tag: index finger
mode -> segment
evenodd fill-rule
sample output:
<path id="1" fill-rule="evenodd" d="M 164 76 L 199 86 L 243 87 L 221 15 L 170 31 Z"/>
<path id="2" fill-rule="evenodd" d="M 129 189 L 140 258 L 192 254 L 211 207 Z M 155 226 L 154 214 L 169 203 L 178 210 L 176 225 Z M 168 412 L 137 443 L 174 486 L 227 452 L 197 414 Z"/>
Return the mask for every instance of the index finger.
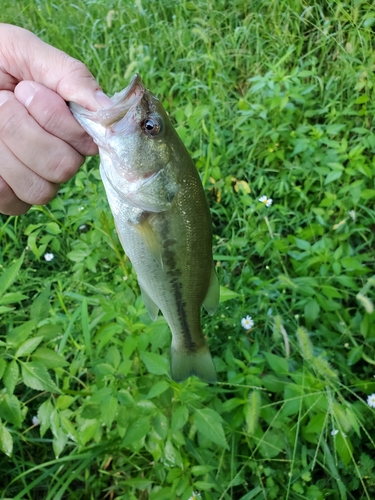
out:
<path id="1" fill-rule="evenodd" d="M 0 67 L 19 81 L 26 80 L 32 80 L 42 84 L 57 93 L 66 101 L 73 101 L 90 110 L 95 111 L 105 105 L 111 103 L 110 99 L 102 92 L 100 87 L 88 69 L 84 64 L 58 49 L 49 45 L 27 30 L 8 24 L 0 24 L 0 39 L 7 41 L 0 45 Z"/>

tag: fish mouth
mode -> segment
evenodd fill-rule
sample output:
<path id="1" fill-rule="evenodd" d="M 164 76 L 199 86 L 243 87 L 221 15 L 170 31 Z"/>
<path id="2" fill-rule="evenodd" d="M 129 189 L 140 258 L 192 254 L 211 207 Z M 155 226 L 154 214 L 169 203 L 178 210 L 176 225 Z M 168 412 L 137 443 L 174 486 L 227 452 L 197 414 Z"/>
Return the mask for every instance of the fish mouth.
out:
<path id="1" fill-rule="evenodd" d="M 106 128 L 110 127 L 122 119 L 128 112 L 132 108 L 140 102 L 146 90 L 139 74 L 135 74 L 130 83 L 125 89 L 115 95 L 111 98 L 113 102 L 111 105 L 100 109 L 96 112 L 96 118 L 99 124 Z"/>

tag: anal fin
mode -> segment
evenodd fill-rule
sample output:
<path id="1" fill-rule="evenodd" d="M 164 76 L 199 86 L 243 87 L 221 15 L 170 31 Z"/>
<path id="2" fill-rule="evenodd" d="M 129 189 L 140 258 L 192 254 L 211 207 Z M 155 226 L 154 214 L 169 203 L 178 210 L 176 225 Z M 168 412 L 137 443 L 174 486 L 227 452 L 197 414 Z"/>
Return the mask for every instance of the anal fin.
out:
<path id="1" fill-rule="evenodd" d="M 213 315 L 216 311 L 219 303 L 220 297 L 220 288 L 213 262 L 212 262 L 212 266 L 209 287 L 206 296 L 203 302 L 203 305 L 209 315 Z"/>
<path id="2" fill-rule="evenodd" d="M 139 285 L 141 290 L 142 298 L 145 305 L 147 311 L 150 317 L 154 322 L 158 316 L 159 308 L 151 298 L 149 295 L 142 286 L 143 285 Z"/>

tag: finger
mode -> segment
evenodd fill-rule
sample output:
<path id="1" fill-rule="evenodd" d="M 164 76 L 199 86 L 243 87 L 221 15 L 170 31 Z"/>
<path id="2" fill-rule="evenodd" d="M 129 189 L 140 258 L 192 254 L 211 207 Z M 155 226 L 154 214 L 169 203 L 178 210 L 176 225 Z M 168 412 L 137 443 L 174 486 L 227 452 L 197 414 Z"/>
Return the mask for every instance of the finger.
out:
<path id="1" fill-rule="evenodd" d="M 94 155 L 98 153 L 97 147 L 89 135 L 85 132 L 72 115 L 64 100 L 58 94 L 38 83 L 29 81 L 23 81 L 17 85 L 14 92 L 17 100 L 25 106 L 28 112 L 43 129 L 58 138 L 69 144 L 78 152 L 82 155 Z"/>
<path id="2" fill-rule="evenodd" d="M 0 175 L 10 188 L 18 199 L 27 204 L 34 205 L 32 204 L 41 205 L 48 203 L 56 194 L 59 188 L 58 184 L 54 184 L 47 181 L 25 166 L 9 149 L 0 139 L 0 156 L 1 160 L 0 167 Z"/>
<path id="3" fill-rule="evenodd" d="M 0 90 L 9 90 L 13 91 L 15 87 L 18 82 L 17 79 L 7 73 L 3 72 L 0 68 Z"/>
<path id="4" fill-rule="evenodd" d="M 15 98 L 13 93 L 5 91 L 1 91 L 0 96 L 8 98 L 0 107 L 0 137 L 2 141 L 14 155 L 22 163 L 41 177 L 53 183 L 65 182 L 70 179 L 84 162 L 84 158 L 72 147 L 60 139 L 46 132 L 28 113 L 24 106 Z"/>
<path id="5" fill-rule="evenodd" d="M 0 67 L 19 81 L 24 80 L 31 80 L 40 83 L 59 94 L 66 101 L 73 101 L 93 111 L 111 103 L 110 99 L 102 92 L 99 85 L 84 64 L 61 51 L 45 43 L 29 31 L 12 25 L 0 24 L 0 37 L 8 42 L 0 47 L 1 62 Z"/>
<path id="6" fill-rule="evenodd" d="M 20 215 L 28 211 L 31 205 L 28 204 L 22 201 L 16 196 L 14 192 L 4 180 L 0 175 L 0 213 L 7 215 Z"/>

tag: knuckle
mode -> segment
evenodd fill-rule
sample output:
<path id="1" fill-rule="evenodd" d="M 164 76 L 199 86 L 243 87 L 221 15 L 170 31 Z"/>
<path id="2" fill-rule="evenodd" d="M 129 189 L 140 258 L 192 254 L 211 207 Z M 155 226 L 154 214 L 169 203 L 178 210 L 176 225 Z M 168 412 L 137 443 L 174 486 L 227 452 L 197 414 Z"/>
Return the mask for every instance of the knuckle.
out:
<path id="1" fill-rule="evenodd" d="M 37 205 L 44 205 L 53 199 L 56 194 L 58 190 L 58 186 L 48 182 L 44 182 L 38 185 L 32 184 L 29 190 L 29 196 L 27 196 L 27 202 Z"/>
<path id="2" fill-rule="evenodd" d="M 4 111 L 0 113 L 0 137 L 6 138 L 11 137 L 15 135 L 19 129 L 20 125 L 20 116 L 15 107 L 12 106 L 13 112 L 10 112 L 9 108 L 10 106 L 5 107 L 3 104 Z"/>
<path id="3" fill-rule="evenodd" d="M 63 183 L 68 181 L 75 175 L 77 171 L 84 161 L 83 157 L 77 153 L 76 155 L 72 155 L 72 157 L 66 156 L 62 156 L 56 164 L 54 171 L 53 178 L 53 182 L 59 183 Z"/>
<path id="4" fill-rule="evenodd" d="M 29 209 L 30 205 L 23 202 L 18 198 L 16 196 L 8 185 L 0 175 L 0 214 L 12 216 L 19 215 L 26 213 Z"/>

